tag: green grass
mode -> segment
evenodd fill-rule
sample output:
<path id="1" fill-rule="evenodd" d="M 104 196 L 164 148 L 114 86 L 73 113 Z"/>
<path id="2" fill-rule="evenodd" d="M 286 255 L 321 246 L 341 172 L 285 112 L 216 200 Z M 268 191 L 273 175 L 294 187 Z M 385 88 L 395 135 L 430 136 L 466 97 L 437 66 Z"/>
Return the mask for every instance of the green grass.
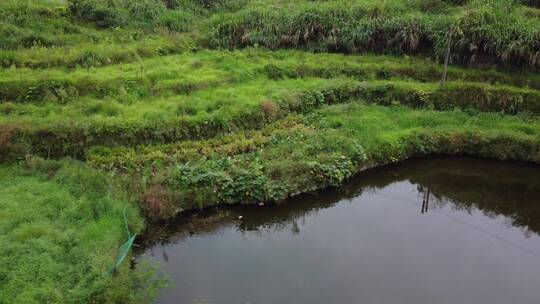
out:
<path id="1" fill-rule="evenodd" d="M 118 248 L 127 239 L 123 217 L 123 207 L 127 210 L 130 229 L 136 233 L 143 228 L 143 222 L 136 207 L 122 193 L 115 190 L 103 174 L 77 162 L 48 162 L 33 159 L 25 166 L 13 165 L 0 167 L 0 264 L 0 280 L 1 284 L 0 303 L 140 303 L 146 296 L 133 291 L 135 286 L 146 283 L 144 279 L 145 273 L 130 272 L 126 263 L 114 277 L 108 274 L 115 260 Z"/>
<path id="2" fill-rule="evenodd" d="M 14 148 L 13 154 L 19 157 L 29 152 L 49 157 L 74 156 L 83 157 L 85 150 L 95 145 L 129 145 L 147 143 L 163 143 L 182 139 L 205 138 L 229 132 L 261 127 L 266 123 L 293 112 L 309 112 L 324 104 L 343 103 L 355 97 L 365 98 L 368 102 L 386 105 L 401 103 L 413 107 L 428 107 L 440 110 L 459 109 L 477 111 L 492 111 L 511 114 L 520 113 L 536 116 L 540 113 L 540 94 L 536 91 L 469 83 L 449 83 L 443 90 L 436 84 L 395 81 L 380 81 L 362 82 L 346 79 L 301 78 L 272 81 L 268 80 L 257 80 L 232 86 L 205 89 L 192 94 L 160 98 L 142 99 L 128 103 L 121 103 L 111 99 L 100 100 L 83 98 L 65 105 L 55 103 L 14 105 L 1 121 L 5 134 L 12 133 L 12 139 L 5 144 Z"/>
<path id="3" fill-rule="evenodd" d="M 7 68 L 13 66 L 35 68 L 90 66 L 99 66 L 122 62 L 132 62 L 148 57 L 182 52 L 194 46 L 189 37 L 177 31 L 170 31 L 165 28 L 158 33 L 139 27 L 116 28 L 105 31 L 100 29 L 93 24 L 79 21 L 72 13 L 64 1 L 57 1 L 7 0 L 0 3 L 0 44 L 0 66 Z"/>
<path id="4" fill-rule="evenodd" d="M 178 34 L 170 34 L 140 37 L 138 33 L 121 32 L 118 39 L 114 37 L 90 43 L 83 41 L 74 45 L 63 45 L 50 47 L 36 46 L 29 48 L 13 50 L 3 50 L 0 54 L 0 66 L 7 69 L 12 67 L 36 69 L 41 69 L 57 67 L 75 68 L 78 67 L 93 67 L 109 65 L 127 62 L 138 62 L 147 58 L 190 51 L 194 46 L 192 39 L 186 35 Z M 136 38 L 122 38 L 123 36 Z"/>
<path id="5" fill-rule="evenodd" d="M 325 77 L 350 76 L 363 79 L 390 78 L 408 78 L 420 81 L 436 81 L 442 78 L 442 66 L 429 60 L 410 57 L 373 56 L 347 56 L 336 54 L 313 54 L 295 51 L 283 51 L 273 52 L 253 50 L 228 52 L 204 51 L 144 60 L 136 63 L 122 64 L 107 67 L 70 69 L 60 68 L 51 68 L 43 70 L 36 70 L 25 68 L 0 70 L 0 100 L 35 102 L 40 101 L 45 97 L 30 93 L 31 88 L 48 83 L 61 85 L 64 90 L 69 91 L 73 90 L 76 97 L 90 94 L 107 95 L 118 94 L 118 87 L 127 86 L 122 82 L 131 81 L 153 93 L 167 89 L 167 83 L 192 85 L 229 79 L 244 80 L 259 76 L 274 78 Z M 540 76 L 536 73 L 511 70 L 497 70 L 491 67 L 480 69 L 467 69 L 450 66 L 448 80 L 476 81 L 507 84 L 522 87 L 540 88 Z"/>
<path id="6" fill-rule="evenodd" d="M 352 98 L 361 98 L 373 103 L 389 105 L 399 103 L 413 107 L 428 107 L 440 110 L 459 108 L 465 110 L 490 111 L 512 114 L 521 113 L 535 116 L 540 113 L 539 75 L 492 69 L 470 69 L 450 67 L 448 84 L 442 89 L 437 81 L 443 67 L 429 60 L 409 58 L 400 59 L 386 56 L 350 56 L 335 54 L 308 54 L 296 51 L 271 52 L 262 50 L 251 49 L 231 52 L 205 51 L 148 59 L 140 63 L 129 63 L 98 68 L 65 70 L 61 69 L 11 69 L 0 72 L 0 92 L 4 99 L 0 106 L 0 133 L 9 140 L 0 145 L 17 158 L 31 152 L 46 157 L 84 157 L 87 149 L 96 145 L 129 145 L 149 143 L 163 143 L 185 139 L 206 138 L 233 131 L 257 128 L 293 112 L 309 112 L 323 104 L 346 102 Z"/>

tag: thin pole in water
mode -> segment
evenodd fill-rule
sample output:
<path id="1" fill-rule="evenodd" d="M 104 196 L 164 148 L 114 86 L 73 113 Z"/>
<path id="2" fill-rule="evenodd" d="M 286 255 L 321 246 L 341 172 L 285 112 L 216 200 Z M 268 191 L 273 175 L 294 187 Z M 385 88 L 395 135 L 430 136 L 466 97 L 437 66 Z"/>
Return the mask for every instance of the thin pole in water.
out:
<path id="1" fill-rule="evenodd" d="M 428 188 L 426 193 L 425 191 L 423 194 L 423 196 L 421 212 L 423 214 L 428 212 L 429 206 L 430 188 Z"/>
<path id="2" fill-rule="evenodd" d="M 448 66 L 449 62 L 450 53 L 451 45 L 451 41 L 453 29 L 452 28 L 446 33 L 447 39 L 446 52 L 445 56 L 444 69 L 443 75 L 441 83 L 441 87 L 444 87 L 447 77 Z"/>

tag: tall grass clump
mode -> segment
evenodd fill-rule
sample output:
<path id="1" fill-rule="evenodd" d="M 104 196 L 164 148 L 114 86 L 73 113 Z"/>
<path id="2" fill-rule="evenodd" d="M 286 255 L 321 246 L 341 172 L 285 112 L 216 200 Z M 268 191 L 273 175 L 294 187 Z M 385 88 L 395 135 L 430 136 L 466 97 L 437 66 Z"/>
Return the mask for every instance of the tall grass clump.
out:
<path id="1" fill-rule="evenodd" d="M 531 7 L 536 7 L 540 8 L 540 1 L 538 0 L 522 0 L 521 2 L 526 5 L 533 6 Z"/>
<path id="2" fill-rule="evenodd" d="M 466 10 L 464 15 L 459 18 L 452 30 L 450 38 L 453 57 L 462 62 L 476 63 L 481 62 L 495 63 L 499 62 L 533 66 L 536 67 L 540 66 L 540 24 L 535 20 L 521 16 L 516 9 L 515 1 L 481 0 L 471 1 L 470 8 Z"/>
<path id="3" fill-rule="evenodd" d="M 69 0 L 69 10 L 72 15 L 80 21 L 92 23 L 101 28 L 127 27 L 144 28 L 150 30 L 154 30 L 160 27 L 164 27 L 172 31 L 182 32 L 190 29 L 190 26 L 213 11 L 224 11 L 232 9 L 241 5 L 242 1 L 235 6 L 230 4 L 233 1 L 221 0 L 141 0 L 137 1 L 119 0 L 110 1 L 100 0 Z"/>
<path id="4" fill-rule="evenodd" d="M 318 52 L 323 51 L 352 53 L 365 52 L 380 52 L 398 54 L 422 54 L 442 59 L 446 51 L 448 42 L 450 38 L 452 62 L 461 63 L 502 63 L 538 66 L 540 25 L 538 21 L 525 18 L 515 10 L 517 4 L 513 1 L 491 0 L 477 0 L 459 8 L 445 4 L 446 9 L 441 8 L 438 13 L 427 13 L 413 7 L 408 7 L 399 1 L 384 2 L 348 3 L 328 2 L 319 6 L 275 7 L 251 7 L 234 14 L 215 15 L 209 24 L 205 41 L 210 47 L 233 48 L 251 46 L 262 46 L 273 49 L 280 48 L 300 48 Z"/>
<path id="5" fill-rule="evenodd" d="M 0 49 L 16 49 L 20 47 L 28 48 L 36 46 L 42 46 L 47 47 L 63 45 L 68 43 L 58 36 L 68 34 L 77 34 L 79 29 L 73 25 L 65 18 L 66 14 L 65 8 L 48 5 L 37 5 L 34 2 L 26 1 L 5 0 L 0 3 Z"/>

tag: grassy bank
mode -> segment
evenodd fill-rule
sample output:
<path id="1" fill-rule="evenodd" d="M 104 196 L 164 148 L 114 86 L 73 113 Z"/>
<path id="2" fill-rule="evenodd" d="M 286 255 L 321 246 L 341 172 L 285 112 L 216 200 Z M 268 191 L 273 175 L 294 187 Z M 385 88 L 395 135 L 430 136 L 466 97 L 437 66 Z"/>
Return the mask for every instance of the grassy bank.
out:
<path id="1" fill-rule="evenodd" d="M 388 164 L 412 157 L 433 154 L 473 155 L 504 160 L 521 160 L 540 163 L 540 126 L 538 120 L 504 116 L 500 114 L 486 113 L 471 114 L 460 111 L 415 110 L 401 106 L 386 107 L 358 102 L 339 105 L 326 106 L 310 114 L 291 116 L 259 131 L 242 132 L 206 141 L 190 141 L 174 144 L 125 148 L 96 148 L 91 151 L 89 161 L 95 166 L 129 176 L 134 189 L 139 189 L 143 209 L 154 218 L 169 217 L 182 210 L 221 204 L 250 203 L 282 200 L 292 195 L 329 186 L 338 186 L 352 175 L 367 168 Z"/>
<path id="2" fill-rule="evenodd" d="M 0 303 L 143 303 L 147 297 L 142 291 L 136 291 L 135 287 L 147 285 L 152 290 L 143 270 L 134 273 L 126 263 L 114 276 L 108 273 L 113 265 L 120 246 L 127 238 L 123 214 L 125 208 L 129 227 L 134 232 L 138 232 L 145 226 L 137 208 L 122 191 L 117 191 L 105 175 L 78 162 L 68 161 L 57 162 L 29 159 L 26 165 L 0 166 L 0 228 L 2 232 L 0 239 Z"/>
<path id="3" fill-rule="evenodd" d="M 325 51 L 351 53 L 369 52 L 418 55 L 443 59 L 450 41 L 451 62 L 465 64 L 505 64 L 538 67 L 540 46 L 538 40 L 540 25 L 535 1 L 499 0 L 448 1 L 442 0 L 395 0 L 389 1 L 367 0 L 343 1 L 217 0 L 162 0 L 128 1 L 82 0 L 24 1 L 8 0 L 0 4 L 1 23 L 0 64 L 4 67 L 12 66 L 33 68 L 97 66 L 136 61 L 145 58 L 173 54 L 206 46 L 221 48 L 233 48 L 249 46 L 262 46 L 270 48 L 298 48 L 319 52 Z"/>
<path id="4" fill-rule="evenodd" d="M 537 116 L 540 112 L 540 77 L 535 73 L 488 69 L 449 68 L 447 85 L 441 87 L 438 81 L 443 68 L 440 64 L 423 59 L 370 56 L 361 57 L 332 54 L 308 54 L 296 51 L 271 52 L 262 50 L 251 49 L 231 52 L 207 51 L 149 59 L 137 64 L 130 63 L 91 69 L 50 69 L 39 71 L 28 69 L 9 69 L 0 73 L 0 91 L 3 101 L 0 105 L 0 133 L 3 140 L 0 145 L 6 159 L 22 158 L 26 153 L 57 158 L 65 156 L 84 158 L 88 149 L 95 146 L 110 146 L 166 143 L 188 139 L 202 139 L 241 130 L 260 129 L 267 123 L 283 118 L 292 113 L 308 113 L 325 104 L 345 103 L 353 99 L 362 99 L 371 103 L 386 105 L 401 104 L 416 108 L 432 108 L 438 110 L 461 109 L 467 111 L 493 112 Z"/>
<path id="5" fill-rule="evenodd" d="M 349 1 L 345 3 L 338 1 L 296 1 L 291 3 L 278 1 L 255 1 L 239 12 L 214 16 L 207 32 L 206 40 L 209 46 L 231 48 L 259 45 L 273 49 L 282 48 L 299 48 L 320 52 L 337 52 L 354 53 L 370 51 L 397 54 L 423 55 L 441 59 L 445 56 L 448 46 L 452 62 L 474 64 L 485 63 L 505 63 L 538 67 L 540 25 L 537 19 L 525 17 L 518 8 L 516 1 L 499 1 L 487 0 L 465 1 L 397 1 Z"/>

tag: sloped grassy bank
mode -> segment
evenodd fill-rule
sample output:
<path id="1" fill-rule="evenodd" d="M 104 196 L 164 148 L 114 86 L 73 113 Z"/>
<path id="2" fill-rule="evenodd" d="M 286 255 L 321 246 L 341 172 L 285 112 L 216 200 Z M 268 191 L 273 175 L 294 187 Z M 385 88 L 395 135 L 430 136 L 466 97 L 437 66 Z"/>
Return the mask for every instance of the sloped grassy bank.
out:
<path id="1" fill-rule="evenodd" d="M 323 105 L 341 103 L 360 98 L 370 103 L 385 105 L 400 104 L 416 108 L 431 108 L 437 110 L 445 110 L 456 109 L 536 116 L 540 113 L 540 94 L 537 90 L 519 89 L 501 86 L 493 87 L 484 84 L 464 83 L 450 83 L 442 89 L 436 84 L 427 84 L 404 82 L 375 82 L 333 81 L 334 85 L 315 80 L 305 83 L 306 89 L 295 88 L 281 96 L 277 95 L 270 99 L 264 95 L 257 96 L 241 107 L 218 108 L 202 115 L 172 115 L 164 109 L 160 120 L 156 121 L 157 116 L 139 120 L 98 120 L 85 122 L 84 118 L 79 121 L 61 121 L 43 124 L 36 123 L 22 124 L 14 122 L 1 126 L 1 133 L 4 140 L 0 148 L 8 158 L 29 153 L 49 157 L 60 157 L 65 156 L 84 157 L 87 149 L 97 145 L 106 145 L 110 146 L 139 144 L 162 143 L 180 140 L 207 138 L 234 131 L 260 128 L 267 123 L 283 117 L 291 113 L 307 113 Z M 245 87 L 239 86 L 239 92 Z M 261 88 L 266 86 L 260 82 Z M 318 85 L 323 88 L 314 89 Z M 289 86 L 296 82 L 289 82 Z M 178 113 L 178 107 L 174 113 Z"/>
<path id="2" fill-rule="evenodd" d="M 194 52 L 148 59 L 135 63 L 124 63 L 103 67 L 88 68 L 82 67 L 70 69 L 58 68 L 39 70 L 24 68 L 8 68 L 0 71 L 0 102 L 37 103 L 50 102 L 67 103 L 83 96 L 102 98 L 108 96 L 121 96 L 127 93 L 137 94 L 141 97 L 170 92 L 186 94 L 222 84 L 238 83 L 253 78 L 268 78 L 273 80 L 287 78 L 323 78 L 350 77 L 358 80 L 391 79 L 401 78 L 425 82 L 435 82 L 441 79 L 443 66 L 433 60 L 402 56 L 385 56 L 379 55 L 349 56 L 338 54 L 318 54 L 289 50 L 269 51 L 251 48 L 246 50 L 226 51 L 203 50 Z M 540 75 L 532 71 L 526 71 L 507 68 L 486 67 L 473 69 L 456 66 L 450 66 L 448 70 L 448 80 L 460 81 L 482 82 L 492 84 L 503 84 L 518 87 L 540 88 Z"/>
<path id="3" fill-rule="evenodd" d="M 5 0 L 0 5 L 0 50 L 0 65 L 6 68 L 12 66 L 34 68 L 67 67 L 93 67 L 128 62 L 136 62 L 142 59 L 184 52 L 199 48 L 202 44 L 213 47 L 231 48 L 255 45 L 273 48 L 300 48 L 319 52 L 324 51 L 353 53 L 366 51 L 383 53 L 424 55 L 442 59 L 445 54 L 450 32 L 451 60 L 455 63 L 496 63 L 538 67 L 538 37 L 540 25 L 537 9 L 538 0 L 393 0 L 389 1 L 367 0 L 342 1 L 220 0 L 153 0 L 138 1 L 74 0 L 29 1 Z"/>
<path id="4" fill-rule="evenodd" d="M 292 195 L 329 186 L 339 186 L 350 176 L 365 169 L 399 161 L 412 157 L 437 154 L 472 155 L 503 160 L 519 160 L 540 163 L 540 125 L 538 119 L 526 119 L 491 113 L 479 113 L 471 114 L 459 111 L 437 111 L 396 106 L 387 107 L 356 102 L 338 105 L 326 106 L 308 115 L 293 115 L 258 131 L 248 131 L 204 141 L 189 141 L 166 145 L 113 148 L 95 148 L 90 152 L 89 163 L 104 169 L 116 171 L 127 178 L 134 189 L 139 189 L 141 206 L 151 218 L 158 219 L 169 218 L 184 210 L 222 204 L 234 204 L 281 201 Z"/>
<path id="5" fill-rule="evenodd" d="M 163 1 L 151 1 L 53 0 L 46 1 L 30 0 L 4 0 L 0 4 L 0 66 L 6 68 L 13 66 L 40 69 L 54 67 L 99 66 L 125 62 L 139 61 L 143 58 L 153 57 L 186 51 L 195 46 L 189 36 L 181 33 L 188 29 L 183 25 L 192 22 L 206 13 L 195 1 L 181 1 L 185 4 L 193 4 L 193 9 L 186 9 L 185 5 L 174 12 L 166 12 Z M 124 6 L 122 14 L 115 13 L 114 5 L 122 2 Z"/>
<path id="6" fill-rule="evenodd" d="M 151 272 L 142 268 L 137 271 L 129 270 L 129 263 L 124 263 L 114 276 L 109 273 L 120 246 L 127 238 L 124 214 L 131 232 L 140 232 L 144 226 L 142 217 L 137 207 L 121 188 L 101 172 L 75 161 L 47 161 L 29 158 L 24 164 L 0 165 L 0 272 L 0 303 L 26 304 L 39 303 L 142 303 L 150 298 L 157 285 L 150 280 Z M 147 286 L 147 290 L 140 289 Z"/>
<path id="7" fill-rule="evenodd" d="M 376 56 L 357 57 L 332 54 L 307 54 L 296 51 L 271 52 L 251 49 L 237 52 L 207 51 L 147 60 L 144 64 L 126 64 L 89 70 L 77 69 L 67 72 L 57 68 L 39 72 L 23 69 L 7 70 L 0 73 L 0 91 L 3 97 L 0 108 L 0 159 L 17 159 L 29 154 L 50 158 L 67 156 L 84 159 L 89 148 L 96 146 L 110 146 L 150 144 L 160 144 L 189 139 L 202 139 L 242 130 L 259 129 L 292 113 L 308 113 L 325 104 L 343 103 L 356 99 L 383 105 L 401 104 L 416 108 L 430 108 L 438 110 L 456 109 L 536 116 L 540 113 L 540 79 L 538 74 L 489 69 L 475 70 L 451 67 L 447 84 L 441 87 L 437 80 L 443 68 L 439 64 L 426 60 Z"/>

